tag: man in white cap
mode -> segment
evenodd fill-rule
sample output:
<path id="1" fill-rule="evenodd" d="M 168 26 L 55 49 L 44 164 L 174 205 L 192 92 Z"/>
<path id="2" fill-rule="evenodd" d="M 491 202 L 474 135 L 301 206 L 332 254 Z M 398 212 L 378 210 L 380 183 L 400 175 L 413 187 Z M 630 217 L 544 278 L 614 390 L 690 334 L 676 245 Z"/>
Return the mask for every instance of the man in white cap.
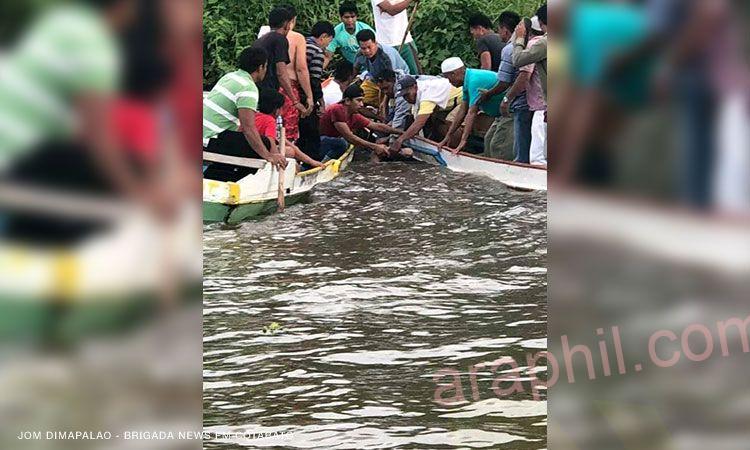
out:
<path id="1" fill-rule="evenodd" d="M 488 116 L 496 118 L 500 116 L 500 105 L 503 97 L 503 93 L 492 96 L 480 105 L 478 101 L 482 93 L 493 88 L 497 83 L 497 76 L 495 72 L 481 69 L 467 69 L 461 59 L 457 57 L 452 57 L 445 60 L 441 65 L 441 70 L 444 77 L 448 79 L 453 86 L 462 87 L 462 102 L 446 136 L 440 144 L 441 148 L 446 146 L 455 132 L 465 120 L 464 129 L 458 145 L 450 151 L 457 153 L 465 148 L 469 136 L 473 130 L 475 118 L 480 111 Z"/>

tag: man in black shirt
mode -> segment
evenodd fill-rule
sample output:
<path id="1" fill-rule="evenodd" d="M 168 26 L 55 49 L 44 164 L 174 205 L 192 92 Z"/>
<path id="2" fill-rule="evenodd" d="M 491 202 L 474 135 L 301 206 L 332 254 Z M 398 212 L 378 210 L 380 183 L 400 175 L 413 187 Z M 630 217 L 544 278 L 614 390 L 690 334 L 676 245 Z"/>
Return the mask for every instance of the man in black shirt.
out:
<path id="1" fill-rule="evenodd" d="M 470 33 L 476 41 L 477 53 L 480 59 L 480 68 L 486 70 L 497 71 L 500 64 L 502 50 L 505 44 L 500 36 L 492 31 L 493 27 L 490 19 L 486 16 L 482 14 L 477 14 L 470 17 L 469 22 Z"/>
<path id="2" fill-rule="evenodd" d="M 290 11 L 282 7 L 276 7 L 269 14 L 269 24 L 271 31 L 263 36 L 254 43 L 253 47 L 264 49 L 268 55 L 268 69 L 265 77 L 259 84 L 259 88 L 266 88 L 276 90 L 282 89 L 281 93 L 288 97 L 298 111 L 303 112 L 307 109 L 295 95 L 289 75 L 287 66 L 290 62 L 289 53 L 289 43 L 286 37 L 291 28 L 292 16 Z"/>

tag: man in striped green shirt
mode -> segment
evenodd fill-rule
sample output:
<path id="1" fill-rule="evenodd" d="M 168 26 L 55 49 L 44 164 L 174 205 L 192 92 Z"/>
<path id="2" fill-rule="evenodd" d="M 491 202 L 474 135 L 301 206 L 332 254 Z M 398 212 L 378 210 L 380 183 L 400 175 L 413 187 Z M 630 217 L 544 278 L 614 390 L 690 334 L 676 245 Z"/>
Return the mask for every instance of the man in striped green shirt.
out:
<path id="1" fill-rule="evenodd" d="M 242 157 L 261 158 L 278 167 L 286 167 L 286 158 L 279 153 L 271 153 L 261 137 L 255 124 L 255 115 L 258 109 L 259 91 L 256 83 L 264 79 L 267 69 L 267 54 L 265 50 L 251 47 L 244 50 L 239 57 L 239 69 L 223 76 L 203 100 L 203 147 L 210 152 Z"/>

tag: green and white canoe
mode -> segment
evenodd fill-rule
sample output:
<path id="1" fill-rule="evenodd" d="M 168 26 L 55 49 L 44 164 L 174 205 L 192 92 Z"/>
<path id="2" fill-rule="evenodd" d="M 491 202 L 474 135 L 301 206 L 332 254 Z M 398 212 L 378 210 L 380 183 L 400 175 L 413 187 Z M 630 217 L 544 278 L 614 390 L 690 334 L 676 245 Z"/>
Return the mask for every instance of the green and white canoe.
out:
<path id="1" fill-rule="evenodd" d="M 236 182 L 203 179 L 203 223 L 213 223 L 220 222 L 233 225 L 252 218 L 277 211 L 279 172 L 266 162 L 261 160 L 231 157 L 204 152 L 204 160 L 231 164 L 239 166 L 257 168 L 257 172 L 246 176 Z M 285 204 L 289 206 L 304 200 L 317 185 L 331 181 L 339 176 L 348 166 L 354 155 L 354 148 L 350 147 L 345 154 L 335 160 L 328 161 L 324 167 L 297 173 L 295 162 L 290 159 L 284 174 Z"/>
<path id="2" fill-rule="evenodd" d="M 142 322 L 160 308 L 160 293 L 166 277 L 181 292 L 180 301 L 189 297 L 199 300 L 200 277 L 202 272 L 199 231 L 196 227 L 197 205 L 187 203 L 178 207 L 177 220 L 167 227 L 144 210 L 122 205 L 103 214 L 105 208 L 97 208 L 97 216 L 110 216 L 106 228 L 78 242 L 59 246 L 40 246 L 0 240 L 0 341 L 17 340 L 52 343 L 69 342 L 97 334 L 115 332 Z"/>

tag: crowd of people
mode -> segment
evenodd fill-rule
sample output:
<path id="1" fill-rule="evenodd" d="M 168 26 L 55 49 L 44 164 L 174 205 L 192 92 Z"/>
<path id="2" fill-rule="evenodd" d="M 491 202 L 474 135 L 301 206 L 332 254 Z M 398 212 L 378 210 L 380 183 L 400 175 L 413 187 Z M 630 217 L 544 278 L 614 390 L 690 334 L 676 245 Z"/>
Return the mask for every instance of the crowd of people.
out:
<path id="1" fill-rule="evenodd" d="M 286 5 L 275 7 L 268 15 L 268 25 L 261 28 L 257 40 L 241 52 L 237 69 L 224 75 L 204 98 L 203 145 L 208 152 L 264 159 L 278 167 L 286 167 L 286 157 L 293 158 L 308 167 L 320 167 L 326 160 L 340 157 L 350 145 L 371 149 L 374 157 L 383 160 L 410 157 L 409 140 L 417 136 L 431 139 L 451 152 L 468 151 L 515 162 L 546 166 L 547 8 L 544 4 L 533 18 L 525 19 L 511 10 L 501 13 L 496 24 L 483 14 L 471 16 L 466 29 L 475 40 L 480 68 L 468 67 L 458 56 L 443 60 L 439 75 L 423 75 L 416 43 L 411 35 L 408 11 L 411 1 L 372 0 L 374 28 L 360 20 L 357 4 L 346 2 L 339 6 L 340 23 L 336 25 L 323 21 L 314 24 L 307 37 L 296 31 L 297 15 L 294 6 Z M 275 132 L 277 119 L 283 128 L 283 133 Z M 286 155 L 278 151 L 283 138 Z M 481 123 L 493 122 L 485 131 Z"/>

